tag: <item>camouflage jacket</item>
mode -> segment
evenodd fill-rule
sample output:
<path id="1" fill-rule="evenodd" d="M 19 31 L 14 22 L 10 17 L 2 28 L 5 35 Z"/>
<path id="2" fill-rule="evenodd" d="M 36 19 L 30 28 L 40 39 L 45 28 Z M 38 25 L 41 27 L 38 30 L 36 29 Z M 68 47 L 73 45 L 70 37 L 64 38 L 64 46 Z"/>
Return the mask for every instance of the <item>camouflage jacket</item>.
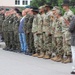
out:
<path id="1" fill-rule="evenodd" d="M 32 25 L 34 17 L 33 15 L 30 15 L 29 19 L 26 26 L 26 33 L 28 33 L 32 32 Z"/>
<path id="2" fill-rule="evenodd" d="M 63 17 L 59 17 L 61 18 L 57 19 L 55 26 L 55 30 L 54 37 L 61 37 L 63 33 L 62 32 L 63 21 Z"/>
<path id="3" fill-rule="evenodd" d="M 38 19 L 39 15 L 39 14 L 35 15 L 34 16 L 32 27 L 32 31 L 33 33 L 37 33 L 38 31 L 38 21 L 39 17 Z"/>
<path id="4" fill-rule="evenodd" d="M 66 25 L 63 26 L 63 32 L 68 31 L 69 26 L 70 25 L 65 22 L 68 21 L 70 23 L 74 14 L 73 13 L 70 9 L 69 11 L 65 12 L 63 17 Z"/>
<path id="5" fill-rule="evenodd" d="M 44 15 L 43 24 L 43 32 L 45 32 L 49 34 L 50 32 L 51 34 L 51 22 L 50 24 L 51 20 L 50 21 L 52 13 L 51 11 L 50 11 L 45 14 L 47 15 Z"/>

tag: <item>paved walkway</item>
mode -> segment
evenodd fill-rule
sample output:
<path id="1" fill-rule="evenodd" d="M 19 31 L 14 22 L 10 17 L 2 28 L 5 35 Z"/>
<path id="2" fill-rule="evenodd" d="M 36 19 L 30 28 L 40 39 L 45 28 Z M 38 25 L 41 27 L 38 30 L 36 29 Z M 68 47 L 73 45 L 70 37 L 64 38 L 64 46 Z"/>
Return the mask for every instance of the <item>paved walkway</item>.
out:
<path id="1" fill-rule="evenodd" d="M 54 62 L 50 60 L 40 59 L 35 57 L 29 56 L 23 55 L 25 54 L 16 53 L 8 51 L 5 51 L 0 48 L 0 75 L 71 75 L 70 72 L 71 72 L 71 68 L 72 64 L 65 64 Z"/>

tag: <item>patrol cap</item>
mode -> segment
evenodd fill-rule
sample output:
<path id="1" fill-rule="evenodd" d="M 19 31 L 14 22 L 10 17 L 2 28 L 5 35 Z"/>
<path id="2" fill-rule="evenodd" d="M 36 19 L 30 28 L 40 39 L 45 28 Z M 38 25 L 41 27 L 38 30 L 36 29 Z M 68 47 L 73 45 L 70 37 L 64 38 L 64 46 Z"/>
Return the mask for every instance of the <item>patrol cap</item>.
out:
<path id="1" fill-rule="evenodd" d="M 61 9 L 57 6 L 55 6 L 55 8 L 54 6 L 52 10 L 59 10 Z"/>
<path id="2" fill-rule="evenodd" d="M 67 3 L 63 3 L 63 4 L 60 5 L 62 6 L 69 6 L 71 4 Z"/>
<path id="3" fill-rule="evenodd" d="M 39 9 L 41 9 L 45 8 L 45 6 L 40 6 Z"/>

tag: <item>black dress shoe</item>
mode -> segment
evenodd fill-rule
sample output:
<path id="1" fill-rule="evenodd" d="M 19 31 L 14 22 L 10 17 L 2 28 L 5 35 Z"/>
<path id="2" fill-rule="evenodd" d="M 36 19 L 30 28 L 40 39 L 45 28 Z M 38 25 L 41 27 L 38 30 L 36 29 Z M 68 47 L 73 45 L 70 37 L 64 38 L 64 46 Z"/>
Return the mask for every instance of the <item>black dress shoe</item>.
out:
<path id="1" fill-rule="evenodd" d="M 19 53 L 23 53 L 23 51 L 19 51 Z"/>
<path id="2" fill-rule="evenodd" d="M 71 74 L 75 74 L 74 70 L 73 72 L 72 70 Z"/>
<path id="3" fill-rule="evenodd" d="M 33 54 L 34 53 L 29 53 L 29 56 L 32 56 Z"/>
<path id="4" fill-rule="evenodd" d="M 8 51 L 13 51 L 15 49 L 12 48 Z"/>
<path id="5" fill-rule="evenodd" d="M 3 50 L 7 50 L 7 48 L 3 48 Z"/>
<path id="6" fill-rule="evenodd" d="M 5 47 L 5 48 L 2 49 L 4 50 L 9 50 L 10 48 L 9 47 Z"/>

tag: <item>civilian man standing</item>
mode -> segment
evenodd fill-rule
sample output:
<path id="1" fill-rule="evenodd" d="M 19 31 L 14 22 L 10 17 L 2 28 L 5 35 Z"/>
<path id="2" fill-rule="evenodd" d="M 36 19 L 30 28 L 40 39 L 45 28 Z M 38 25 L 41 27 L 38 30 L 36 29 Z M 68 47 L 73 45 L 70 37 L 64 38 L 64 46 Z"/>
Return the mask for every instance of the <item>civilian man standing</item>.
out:
<path id="1" fill-rule="evenodd" d="M 26 37 L 23 29 L 25 18 L 26 14 L 24 9 L 22 12 L 22 16 L 23 16 L 21 20 L 20 19 L 19 31 L 19 36 L 21 48 L 21 52 L 22 52 L 26 53 L 27 49 Z"/>

